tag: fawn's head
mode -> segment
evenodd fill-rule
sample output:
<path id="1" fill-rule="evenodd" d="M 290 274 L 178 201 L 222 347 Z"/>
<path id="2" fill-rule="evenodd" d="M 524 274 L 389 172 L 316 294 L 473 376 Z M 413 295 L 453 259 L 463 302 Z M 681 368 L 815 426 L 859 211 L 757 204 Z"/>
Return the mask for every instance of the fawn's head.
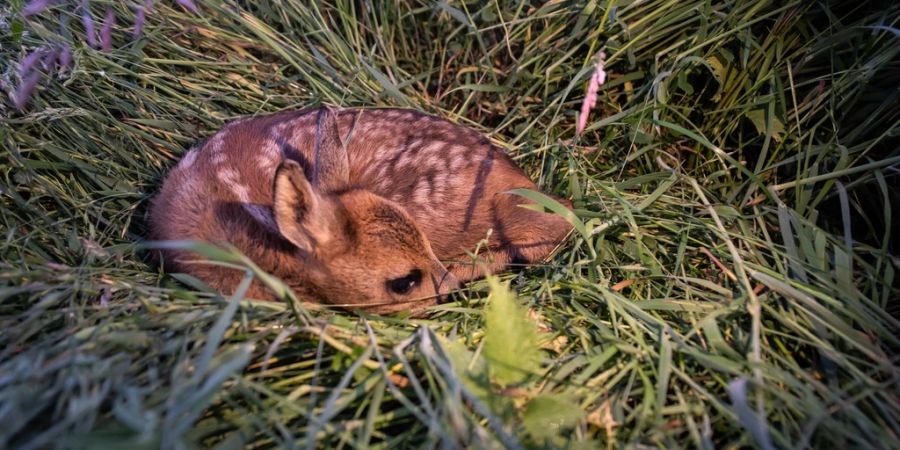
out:
<path id="1" fill-rule="evenodd" d="M 410 215 L 398 204 L 370 192 L 349 188 L 349 167 L 347 153 L 339 134 L 335 114 L 324 107 L 319 113 L 315 141 L 315 160 L 311 175 L 308 179 L 302 167 L 294 161 L 286 160 L 279 168 L 275 175 L 273 209 L 279 232 L 296 247 L 299 257 L 304 259 L 307 273 L 305 283 L 328 303 L 375 312 L 391 312 L 432 304 L 458 286 L 458 282 L 435 257 L 427 239 Z"/>

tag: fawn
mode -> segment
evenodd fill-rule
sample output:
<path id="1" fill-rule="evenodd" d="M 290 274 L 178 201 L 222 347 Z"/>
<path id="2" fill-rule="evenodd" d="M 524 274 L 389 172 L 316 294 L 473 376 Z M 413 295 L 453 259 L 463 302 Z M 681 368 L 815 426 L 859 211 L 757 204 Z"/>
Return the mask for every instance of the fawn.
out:
<path id="1" fill-rule="evenodd" d="M 565 237 L 572 227 L 563 217 L 520 207 L 529 201 L 506 192 L 514 188 L 538 188 L 507 155 L 474 130 L 425 114 L 403 109 L 325 109 L 296 111 L 234 121 L 187 153 L 166 178 L 150 209 L 150 224 L 154 240 L 193 239 L 233 245 L 266 271 L 280 277 L 300 296 L 313 301 L 381 313 L 423 307 L 442 300 L 462 282 L 504 269 L 510 264 L 542 261 Z M 197 256 L 183 251 L 163 250 L 160 255 L 167 268 L 185 272 L 224 292 L 233 291 L 243 276 L 240 271 L 197 263 Z M 485 262 L 474 266 L 467 254 L 489 235 L 489 239 L 480 256 Z M 273 294 L 255 280 L 247 296 L 264 300 Z"/>

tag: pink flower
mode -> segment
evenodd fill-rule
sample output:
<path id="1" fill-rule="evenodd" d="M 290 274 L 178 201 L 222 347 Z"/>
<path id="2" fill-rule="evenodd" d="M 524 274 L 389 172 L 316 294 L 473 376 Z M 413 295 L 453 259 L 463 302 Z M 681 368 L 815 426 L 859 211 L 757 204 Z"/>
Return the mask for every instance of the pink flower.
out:
<path id="1" fill-rule="evenodd" d="M 605 53 L 601 52 L 598 56 L 597 63 L 590 81 L 588 87 L 578 120 L 576 134 L 580 135 L 585 129 L 590 111 L 596 104 L 599 87 L 605 83 L 607 76 L 605 69 Z"/>
<path id="2" fill-rule="evenodd" d="M 113 9 L 107 9 L 105 14 L 104 23 L 100 33 L 101 41 L 101 47 L 102 51 L 107 52 L 112 49 L 112 38 L 111 34 L 112 28 L 115 23 L 115 15 Z"/>

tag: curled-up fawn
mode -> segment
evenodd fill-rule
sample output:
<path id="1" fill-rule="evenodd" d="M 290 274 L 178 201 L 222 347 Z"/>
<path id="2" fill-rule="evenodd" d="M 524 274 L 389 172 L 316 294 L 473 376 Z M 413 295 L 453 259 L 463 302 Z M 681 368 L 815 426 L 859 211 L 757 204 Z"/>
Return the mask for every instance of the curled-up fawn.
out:
<path id="1" fill-rule="evenodd" d="M 313 301 L 382 313 L 431 305 L 444 298 L 462 282 L 504 269 L 510 264 L 542 261 L 564 238 L 572 226 L 560 216 L 519 207 L 529 201 L 506 192 L 517 188 L 538 189 L 522 170 L 503 152 L 474 130 L 414 111 L 395 109 L 346 109 L 338 111 L 323 109 L 283 113 L 232 122 L 188 153 L 168 176 L 150 210 L 150 223 L 154 240 L 193 239 L 234 245 L 262 269 L 283 279 L 299 296 Z M 234 290 L 243 275 L 240 271 L 197 263 L 198 257 L 185 251 L 165 250 L 160 254 L 167 268 L 187 273 L 226 293 Z M 255 280 L 247 296 L 263 299 L 274 295 Z M 468 254 L 490 234 L 479 255 L 485 263 L 472 266 Z"/>

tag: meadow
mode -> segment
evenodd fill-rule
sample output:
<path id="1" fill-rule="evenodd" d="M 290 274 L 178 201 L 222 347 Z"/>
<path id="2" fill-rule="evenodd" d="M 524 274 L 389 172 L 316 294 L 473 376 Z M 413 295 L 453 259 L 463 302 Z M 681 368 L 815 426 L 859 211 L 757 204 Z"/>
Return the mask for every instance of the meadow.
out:
<path id="1" fill-rule="evenodd" d="M 900 4 L 891 1 L 811 2 L 797 0 L 385 1 L 44 1 L 8 0 L 0 9 L 0 448 L 574 448 L 900 448 L 900 305 L 898 224 L 900 160 Z M 281 302 L 262 302 L 213 291 L 191 276 L 163 273 L 150 259 L 145 244 L 147 207 L 167 170 L 192 146 L 232 119 L 318 105 L 411 107 L 479 130 L 511 155 L 544 190 L 573 200 L 575 230 L 550 260 L 468 285 L 453 303 L 433 307 L 423 316 L 376 316 L 307 304 L 233 250 L 190 244 L 215 263 L 239 266 L 283 293 Z M 581 134 L 575 129 L 601 52 L 606 77 Z"/>

